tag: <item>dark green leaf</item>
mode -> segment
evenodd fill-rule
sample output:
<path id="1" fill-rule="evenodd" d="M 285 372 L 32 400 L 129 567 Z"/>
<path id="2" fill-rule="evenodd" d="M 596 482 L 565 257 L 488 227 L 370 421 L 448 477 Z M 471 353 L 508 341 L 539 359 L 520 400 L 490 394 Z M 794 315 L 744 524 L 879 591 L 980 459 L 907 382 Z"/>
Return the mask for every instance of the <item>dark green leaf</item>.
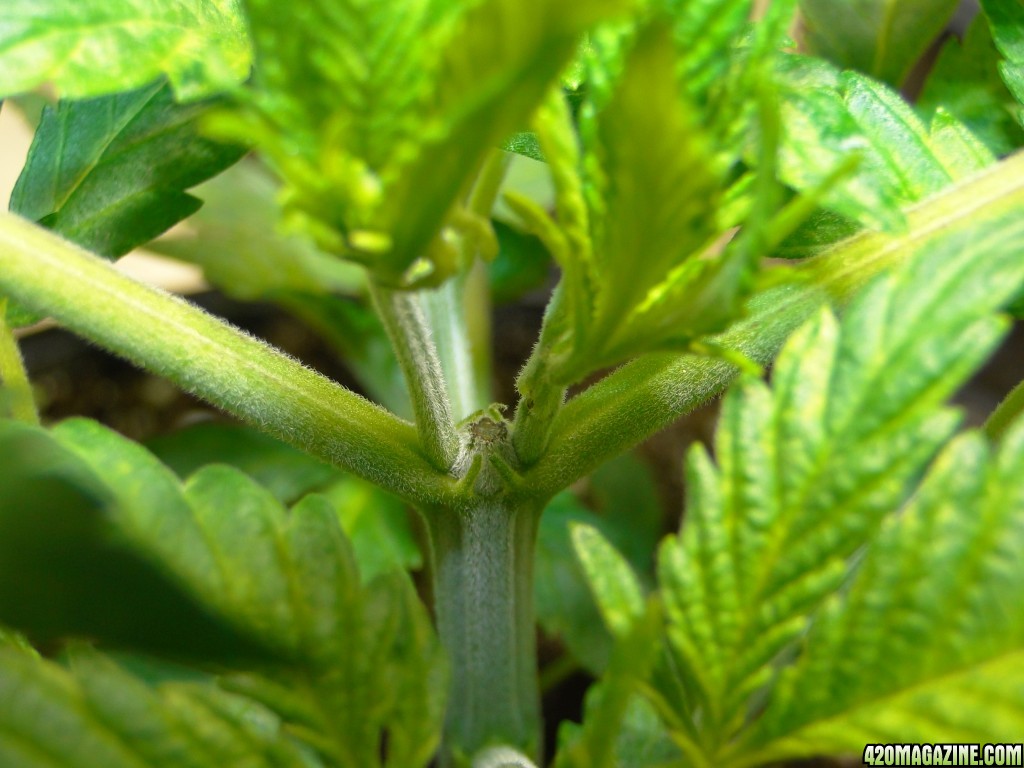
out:
<path id="1" fill-rule="evenodd" d="M 244 151 L 238 147 L 219 144 L 199 136 L 197 122 L 211 108 L 208 103 L 176 105 L 169 86 L 156 82 L 137 91 L 82 101 L 63 101 L 45 112 L 11 199 L 11 211 L 38 222 L 82 246 L 113 259 L 150 240 L 194 212 L 202 203 L 184 191 L 236 162 Z"/>
<path id="2" fill-rule="evenodd" d="M 895 86 L 901 85 L 912 67 L 944 28 L 959 4 L 956 0 L 799 0 L 804 25 L 803 36 L 808 50 L 833 62 L 841 67 L 854 69 Z"/>
<path id="3" fill-rule="evenodd" d="M 499 304 L 512 302 L 527 292 L 542 287 L 551 275 L 551 256 L 537 237 L 523 233 L 501 222 L 495 222 L 493 226 L 499 245 L 499 251 L 497 257 L 487 265 L 494 301 Z"/>
<path id="4" fill-rule="evenodd" d="M 75 564 L 84 557 L 89 567 L 56 576 L 80 603 L 40 601 L 54 636 L 78 629 L 70 624 L 84 612 L 92 617 L 94 633 L 148 650 L 164 651 L 183 634 L 197 633 L 188 649 L 212 659 L 218 637 L 177 608 L 180 602 L 206 610 L 218 627 L 236 627 L 231 652 L 239 656 L 237 637 L 248 638 L 254 647 L 275 649 L 275 664 L 257 673 L 232 676 L 227 683 L 279 712 L 295 736 L 334 765 L 381 766 L 381 734 L 389 733 L 388 766 L 425 766 L 436 748 L 443 712 L 445 665 L 430 622 L 405 573 L 393 571 L 363 588 L 352 549 L 339 524 L 339 513 L 328 499 L 312 493 L 288 511 L 264 488 L 234 468 L 218 464 L 199 469 L 182 487 L 172 473 L 141 447 L 91 422 L 77 420 L 63 423 L 49 433 L 36 427 L 4 427 L 16 435 L 28 435 L 30 446 L 15 445 L 16 453 L 40 462 L 51 475 L 63 471 L 74 480 L 75 500 L 87 503 L 85 520 L 103 519 L 97 531 L 79 525 L 62 537 L 57 522 L 82 518 L 79 508 L 47 503 L 46 488 L 61 487 L 38 483 L 18 493 L 47 514 L 2 515 L 17 522 L 11 529 L 33 528 L 36 518 L 49 527 L 28 543 L 42 541 L 34 551 L 13 536 L 2 536 L 4 584 L 27 594 L 24 577 L 44 585 L 56 578 L 47 571 L 53 562 Z M 178 593 L 153 592 L 154 573 L 176 585 Z M 194 714 L 201 720 L 203 709 L 220 707 L 219 701 L 203 699 Z M 152 624 L 162 631 L 154 638 L 143 631 Z M 121 623 L 99 624 L 108 614 Z M 148 621 L 154 611 L 161 615 L 160 624 Z"/>
<path id="5" fill-rule="evenodd" d="M 979 15 L 969 27 L 962 41 L 952 36 L 945 44 L 915 104 L 923 115 L 933 115 L 940 107 L 958 119 L 996 155 L 1005 155 L 1024 143 L 1024 133 L 1015 117 L 1015 103 L 999 74 L 999 56 L 985 19 Z"/>
<path id="6" fill-rule="evenodd" d="M 10 421 L 0 423 L 0 451 L 7 459 L 0 486 L 0 618 L 37 639 L 48 641 L 68 635 L 94 637 L 114 645 L 145 648 L 154 652 L 207 660 L 270 657 L 269 646 L 212 612 L 210 607 L 192 595 L 187 583 L 147 551 L 134 548 L 130 530 L 118 525 L 120 499 L 80 460 L 43 431 Z M 180 550 L 186 550 L 187 532 L 168 518 L 162 523 L 167 536 L 175 539 Z M 172 497 L 153 508 L 158 516 L 175 503 Z M 158 494 L 158 483 L 149 490 Z"/>
<path id="7" fill-rule="evenodd" d="M 981 0 L 981 6 L 989 22 L 996 47 L 1005 59 L 1000 66 L 1000 71 L 1009 90 L 1017 100 L 1018 105 L 1024 104 L 1024 5 L 1018 0 Z M 1024 113 L 1019 105 L 1016 112 L 1018 121 L 1024 126 Z"/>
<path id="8" fill-rule="evenodd" d="M 28 91 L 52 82 L 63 98 L 83 98 L 133 89 L 166 74 L 180 97 L 193 98 L 210 94 L 243 80 L 249 72 L 250 52 L 244 23 L 237 0 L 179 0 L 173 3 L 144 0 L 77 0 L 73 4 L 56 0 L 6 0 L 0 10 L 0 97 Z"/>
<path id="9" fill-rule="evenodd" d="M 147 444 L 149 450 L 183 480 L 207 464 L 224 463 L 237 468 L 262 485 L 284 504 L 294 503 L 307 493 L 323 489 L 341 477 L 341 472 L 273 438 L 243 426 L 217 423 L 200 423 L 171 434 L 154 439 Z"/>

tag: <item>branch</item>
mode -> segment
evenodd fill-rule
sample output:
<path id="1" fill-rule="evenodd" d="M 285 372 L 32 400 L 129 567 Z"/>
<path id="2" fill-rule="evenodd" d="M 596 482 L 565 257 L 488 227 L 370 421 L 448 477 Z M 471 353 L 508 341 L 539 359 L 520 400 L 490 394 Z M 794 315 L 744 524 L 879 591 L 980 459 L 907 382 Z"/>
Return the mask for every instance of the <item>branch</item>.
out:
<path id="1" fill-rule="evenodd" d="M 1019 153 L 907 210 L 908 231 L 899 235 L 867 231 L 842 242 L 797 267 L 798 282 L 757 296 L 751 303 L 748 317 L 715 340 L 717 344 L 738 350 L 761 365 L 770 362 L 790 333 L 826 298 L 841 306 L 874 276 L 906 259 L 928 241 L 1011 211 L 1024 212 L 1024 153 Z M 524 473 L 524 484 L 540 494 L 553 494 L 581 478 L 607 460 L 628 450 L 710 399 L 720 394 L 738 374 L 738 368 L 719 359 L 666 353 L 648 355 L 623 366 L 570 401 L 560 411 L 553 426 L 547 452 L 540 461 Z"/>
<path id="2" fill-rule="evenodd" d="M 138 365 L 167 378 L 245 422 L 366 479 L 414 503 L 445 503 L 454 493 L 454 480 L 434 469 L 418 449 L 415 428 L 386 411 L 307 368 L 291 358 L 176 297 L 134 281 L 86 251 L 15 215 L 0 212 L 0 291 L 35 310 L 48 313 L 70 329 Z"/>

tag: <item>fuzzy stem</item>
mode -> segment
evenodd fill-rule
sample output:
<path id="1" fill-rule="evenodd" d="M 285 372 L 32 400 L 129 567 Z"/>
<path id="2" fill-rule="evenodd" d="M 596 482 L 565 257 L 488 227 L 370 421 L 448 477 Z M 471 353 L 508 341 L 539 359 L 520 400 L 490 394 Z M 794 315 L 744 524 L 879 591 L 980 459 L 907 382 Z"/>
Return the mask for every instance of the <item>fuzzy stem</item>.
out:
<path id="1" fill-rule="evenodd" d="M 382 286 L 371 279 L 369 283 L 370 295 L 392 343 L 409 391 L 417 427 L 424 450 L 435 467 L 442 471 L 448 471 L 457 459 L 459 443 L 452 416 L 452 411 L 446 382 L 435 342 L 419 297 L 416 293 L 392 290 Z"/>
<path id="2" fill-rule="evenodd" d="M 984 432 L 992 440 L 998 440 L 1012 423 L 1024 412 L 1024 382 L 1021 382 L 1004 398 L 994 412 L 989 416 L 984 425 Z"/>
<path id="3" fill-rule="evenodd" d="M 1015 155 L 907 210 L 908 232 L 899 235 L 868 231 L 839 243 L 799 266 L 797 283 L 762 294 L 751 303 L 747 319 L 713 341 L 721 346 L 736 349 L 762 365 L 770 362 L 787 336 L 824 300 L 844 305 L 866 282 L 883 271 L 907 260 L 931 239 L 991 220 L 1024 206 L 1024 151 Z M 524 483 L 539 494 L 554 494 L 613 457 L 632 448 L 679 417 L 721 393 L 738 374 L 738 369 L 726 361 L 688 355 L 664 353 L 647 355 L 625 365 L 568 402 L 555 416 L 543 461 L 525 468 Z"/>
<path id="4" fill-rule="evenodd" d="M 445 736 L 445 757 L 448 765 L 462 763 L 482 749 L 495 744 L 506 744 L 536 758 L 539 749 L 540 717 L 533 605 L 533 561 L 538 522 L 542 505 L 500 498 L 478 499 L 461 509 L 436 509 L 426 515 L 431 537 L 436 617 L 439 635 L 452 663 L 452 678 Z"/>
<path id="5" fill-rule="evenodd" d="M 474 277 L 475 266 L 467 274 L 454 277 L 438 288 L 424 294 L 426 310 L 435 333 L 440 364 L 450 399 L 454 419 L 459 422 L 475 411 L 481 410 L 490 403 L 489 373 L 490 369 L 489 339 L 481 346 L 478 334 L 474 336 L 468 303 L 479 288 Z"/>
<path id="6" fill-rule="evenodd" d="M 39 424 L 39 415 L 36 407 L 30 382 L 13 331 L 6 323 L 6 314 L 7 300 L 0 297 L 0 415 L 8 415 L 12 418 L 31 424 Z"/>
<path id="7" fill-rule="evenodd" d="M 15 215 L 0 212 L 0 291 L 35 310 L 48 313 L 70 329 L 146 369 L 163 376 L 257 428 L 370 481 L 416 504 L 447 503 L 456 495 L 455 480 L 436 470 L 419 451 L 414 427 L 309 369 L 291 358 L 176 297 L 144 285 L 120 273 L 107 262 Z"/>

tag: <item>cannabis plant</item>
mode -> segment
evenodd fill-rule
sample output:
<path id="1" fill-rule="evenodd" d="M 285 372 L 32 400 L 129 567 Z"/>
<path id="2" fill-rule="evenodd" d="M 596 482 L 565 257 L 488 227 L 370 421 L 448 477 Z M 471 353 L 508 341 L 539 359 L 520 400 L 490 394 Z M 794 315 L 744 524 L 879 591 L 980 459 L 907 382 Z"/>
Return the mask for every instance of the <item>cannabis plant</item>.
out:
<path id="1" fill-rule="evenodd" d="M 24 107 L 39 88 L 60 98 L 43 111 L 8 213 L 0 216 L 0 622 L 0 765 L 62 768 L 424 766 L 750 766 L 830 753 L 886 760 L 885 743 L 1005 743 L 1024 734 L 1024 423 L 1024 390 L 1014 391 L 979 430 L 961 430 L 961 413 L 946 403 L 999 345 L 1024 284 L 1024 111 L 1024 4 L 989 0 L 963 35 L 942 37 L 956 0 L 648 0 L 6 0 L 0 8 L 0 95 Z M 216 405 L 242 424 L 197 426 L 142 446 L 87 418 L 42 425 L 12 330 L 44 316 Z M 365 398 L 187 302 L 132 280 L 108 262 L 142 245 L 198 265 L 226 295 L 277 303 L 315 329 L 343 356 Z M 662 539 L 645 467 L 625 453 L 727 388 L 713 444 L 689 451 L 681 532 Z M 492 397 L 490 305 L 543 289 L 558 268 L 538 339 L 505 404 Z M 542 670 L 547 683 L 576 668 L 594 675 L 580 723 L 564 722 L 543 756 L 536 619 L 564 654 Z"/>

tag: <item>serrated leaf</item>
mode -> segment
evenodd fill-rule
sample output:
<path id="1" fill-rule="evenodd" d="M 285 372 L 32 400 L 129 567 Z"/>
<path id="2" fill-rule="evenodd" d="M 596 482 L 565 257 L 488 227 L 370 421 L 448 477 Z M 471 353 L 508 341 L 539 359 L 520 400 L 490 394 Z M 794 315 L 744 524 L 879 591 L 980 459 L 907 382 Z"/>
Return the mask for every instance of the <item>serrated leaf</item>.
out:
<path id="1" fill-rule="evenodd" d="M 782 139 L 779 160 L 780 178 L 795 190 L 807 193 L 822 183 L 853 155 L 859 159 L 854 174 L 825 191 L 820 203 L 829 213 L 814 217 L 777 249 L 779 255 L 801 256 L 849 234 L 860 226 L 898 231 L 906 225 L 900 209 L 939 191 L 952 182 L 973 174 L 996 160 L 990 151 L 950 114 L 934 117 L 928 127 L 897 92 L 856 72 L 839 72 L 825 62 L 800 56 L 788 56 L 783 59 Z"/>
<path id="2" fill-rule="evenodd" d="M 13 422 L 0 422 L 0 442 L 7 466 L 0 480 L 0 616 L 45 643 L 67 635 L 93 637 L 117 646 L 135 646 L 174 656 L 228 661 L 258 657 L 273 658 L 275 650 L 239 626 L 217 615 L 189 590 L 188 582 L 149 553 L 132 546 L 132 531 L 115 523 L 121 502 L 83 462 L 40 429 Z M 178 551 L 185 554 L 195 549 L 195 541 L 189 542 L 188 531 L 166 519 L 163 533 L 176 541 Z M 155 514 L 171 513 L 173 498 L 153 504 Z"/>
<path id="3" fill-rule="evenodd" d="M 442 4 L 428 0 L 369 4 L 316 2 L 297 8 L 261 0 L 250 0 L 249 9 L 257 56 L 258 84 L 241 115 L 221 121 L 221 131 L 237 136 L 252 135 L 286 182 L 290 214 L 295 225 L 311 233 L 323 249 L 367 265 L 380 280 L 401 287 L 416 281 L 437 284 L 459 267 L 453 230 L 437 237 L 486 154 L 521 125 L 572 55 L 581 33 L 591 24 L 627 6 L 626 0 L 593 0 L 569 4 L 535 0 L 528 3 L 494 0 Z M 408 270 L 422 256 L 421 270 Z"/>
<path id="4" fill-rule="evenodd" d="M 360 269 L 321 252 L 306 238 L 281 232 L 279 224 L 280 206 L 277 199 L 280 188 L 266 169 L 257 162 L 246 160 L 195 188 L 192 192 L 203 201 L 203 206 L 188 219 L 188 225 L 152 243 L 149 250 L 200 266 L 209 281 L 230 295 L 244 301 L 277 300 L 287 295 L 357 294 L 366 281 Z"/>
<path id="5" fill-rule="evenodd" d="M 761 760 L 815 753 L 860 753 L 866 742 L 1001 742 L 1024 729 L 1024 622 L 1018 605 L 1024 590 L 1024 567 L 1014 554 L 1024 537 L 1024 430 L 1018 424 L 993 457 L 982 437 L 972 433 L 955 441 L 935 463 L 917 494 L 900 516 L 891 518 L 871 547 L 847 591 L 829 601 L 813 624 L 800 658 L 783 676 L 761 719 L 740 750 Z"/>
<path id="6" fill-rule="evenodd" d="M 800 0 L 799 4 L 804 25 L 803 38 L 809 51 L 832 61 L 841 67 L 854 69 L 895 86 L 901 85 L 912 67 L 944 28 L 958 6 L 957 0 L 816 0 Z"/>
<path id="7" fill-rule="evenodd" d="M 109 258 L 116 258 L 159 235 L 197 210 L 202 202 L 184 191 L 221 171 L 242 157 L 243 148 L 214 142 L 200 136 L 197 123 L 210 110 L 210 102 L 176 105 L 169 86 L 156 82 L 136 91 L 81 101 L 60 101 L 56 108 L 45 108 L 25 165 L 10 198 L 10 210 L 39 223 L 86 248 Z M 42 318 L 17 305 L 8 306 L 8 322 L 15 327 L 31 324 Z"/>
<path id="8" fill-rule="evenodd" d="M 1004 58 L 1000 65 L 1000 72 L 1008 89 L 1015 97 L 1019 105 L 1024 104 L 1024 7 L 1019 0 L 981 0 L 981 7 L 988 19 L 995 45 Z M 1018 122 L 1024 125 L 1024 113 L 1018 106 L 1017 113 Z"/>
<path id="9" fill-rule="evenodd" d="M 169 86 L 157 81 L 137 91 L 81 101 L 61 101 L 55 109 L 46 109 L 30 149 L 26 165 L 12 194 L 10 209 L 101 255 L 112 259 L 153 238 L 194 212 L 202 203 L 184 191 L 234 164 L 245 151 L 239 147 L 214 142 L 199 136 L 198 121 L 210 108 L 210 103 L 175 104 Z"/>
<path id="10" fill-rule="evenodd" d="M 414 537 L 407 510 L 403 502 L 372 485 L 355 477 L 345 476 L 321 493 L 333 506 L 343 531 L 351 543 L 363 582 L 369 582 L 382 575 L 400 571 L 419 569 L 423 564 L 423 555 Z"/>
<path id="11" fill-rule="evenodd" d="M 724 743 L 741 726 L 752 696 L 772 680 L 775 662 L 801 637 L 814 613 L 847 578 L 852 556 L 874 536 L 882 520 L 908 497 L 921 470 L 952 433 L 958 418 L 941 404 L 985 360 L 1006 327 L 990 314 L 1013 295 L 1024 275 L 1019 255 L 1024 229 L 1017 224 L 1005 239 L 972 231 L 934 246 L 927 261 L 919 257 L 896 276 L 877 281 L 852 304 L 840 326 L 827 311 L 793 335 L 776 361 L 771 389 L 757 381 L 746 381 L 726 397 L 716 441 L 717 468 L 701 447 L 688 458 L 687 520 L 680 538 L 664 544 L 660 556 L 660 581 L 664 595 L 671 648 L 687 676 L 700 690 L 698 708 L 712 743 Z"/>
<path id="12" fill-rule="evenodd" d="M 171 683 L 151 688 L 99 654 L 81 650 L 72 655 L 70 672 L 57 664 L 0 647 L 0 763 L 10 768 L 96 768 L 135 768 L 158 765 L 164 768 L 313 768 L 323 765 L 307 753 L 285 732 L 279 719 L 252 702 L 217 690 L 209 685 Z"/>
<path id="13" fill-rule="evenodd" d="M 595 597 L 604 622 L 614 635 L 624 635 L 643 612 L 644 598 L 639 582 L 628 563 L 594 527 L 577 523 L 570 528 L 574 548 Z"/>
<path id="14" fill-rule="evenodd" d="M 394 572 L 363 588 L 351 547 L 340 527 L 336 509 L 324 496 L 308 495 L 289 512 L 267 490 L 237 470 L 224 465 L 207 466 L 193 474 L 183 488 L 173 474 L 143 448 L 91 422 L 76 420 L 62 423 L 52 431 L 31 430 L 36 440 L 62 450 L 90 481 L 89 491 L 108 500 L 110 537 L 175 579 L 180 588 L 221 620 L 276 652 L 277 663 L 258 672 L 232 676 L 224 684 L 262 702 L 285 719 L 300 741 L 333 764 L 404 766 L 426 765 L 437 746 L 443 709 L 445 665 L 430 622 L 406 575 Z M 382 763 L 380 744 L 383 732 L 391 733 L 387 760 Z M 104 594 L 89 595 L 84 606 L 103 605 Z M 57 613 L 55 628 L 68 630 L 67 616 Z M 129 589 L 139 573 L 123 574 L 124 589 Z M 151 638 L 137 645 L 158 648 Z M 55 514 L 68 510 L 57 504 Z"/>
<path id="15" fill-rule="evenodd" d="M 243 426 L 219 423 L 199 423 L 149 441 L 146 448 L 183 480 L 207 464 L 222 463 L 235 467 L 263 486 L 283 504 L 292 504 L 308 493 L 322 490 L 343 476 L 341 472 L 278 440 Z"/>
<path id="16" fill-rule="evenodd" d="M 537 618 L 544 631 L 561 639 L 574 659 L 592 674 L 600 674 L 607 666 L 612 644 L 612 636 L 599 612 L 593 589 L 579 560 L 575 555 L 571 532 L 574 526 L 583 525 L 594 529 L 627 558 L 630 569 L 646 588 L 653 583 L 653 554 L 661 529 L 661 512 L 650 471 L 635 457 L 626 454 L 595 470 L 585 495 L 590 506 L 586 506 L 570 491 L 557 495 L 544 510 L 539 526 L 535 565 L 534 592 Z"/>
<path id="17" fill-rule="evenodd" d="M 999 74 L 999 56 L 984 16 L 980 15 L 972 22 L 962 40 L 952 37 L 944 44 L 916 102 L 919 112 L 925 115 L 935 114 L 937 109 L 942 108 L 955 117 L 986 145 L 997 156 L 1005 155 L 1024 143 L 1024 134 L 1014 114 L 1014 101 Z"/>
<path id="18" fill-rule="evenodd" d="M 136 88 L 166 74 L 180 97 L 189 99 L 211 94 L 246 78 L 251 59 L 245 25 L 237 0 L 182 0 L 172 3 L 143 0 L 83 0 L 70 4 L 55 0 L 8 0 L 0 11 L 0 96 L 20 94 L 52 82 L 63 98 L 84 98 Z"/>
<path id="19" fill-rule="evenodd" d="M 621 76 L 596 85 L 581 128 L 585 152 L 581 163 L 564 105 L 550 101 L 537 122 L 538 137 L 551 166 L 556 190 L 557 228 L 525 200 L 516 206 L 564 269 L 563 290 L 558 311 L 552 312 L 545 333 L 555 339 L 550 366 L 556 379 L 566 384 L 637 353 L 687 341 L 719 325 L 732 311 L 750 276 L 730 258 L 698 258 L 719 233 L 712 212 L 723 188 L 725 167 L 714 152 L 700 111 L 688 102 L 676 80 L 677 55 L 670 31 L 664 23 L 655 23 L 642 30 L 632 49 L 627 48 Z M 606 44 L 603 38 L 594 39 L 596 49 L 613 48 L 606 58 L 620 55 L 621 35 Z"/>

